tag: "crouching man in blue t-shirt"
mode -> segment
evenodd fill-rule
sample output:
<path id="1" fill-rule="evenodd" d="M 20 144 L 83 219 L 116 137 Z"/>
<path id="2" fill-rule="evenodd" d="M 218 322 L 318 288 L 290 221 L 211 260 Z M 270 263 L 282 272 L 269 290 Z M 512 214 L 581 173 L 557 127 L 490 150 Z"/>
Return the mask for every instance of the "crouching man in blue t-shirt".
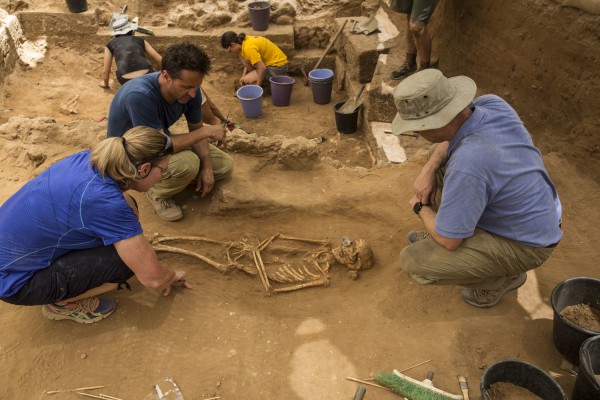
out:
<path id="1" fill-rule="evenodd" d="M 187 43 L 171 45 L 164 53 L 161 72 L 151 73 L 129 81 L 118 90 L 110 106 L 108 122 L 108 137 L 120 137 L 129 129 L 136 126 L 147 126 L 160 130 L 171 137 L 169 128 L 185 114 L 189 133 L 172 136 L 175 153 L 172 157 L 162 179 L 147 192 L 147 196 L 159 216 L 168 221 L 176 221 L 183 217 L 182 209 L 172 200 L 172 196 L 184 190 L 193 180 L 197 179 L 196 189 L 203 197 L 212 191 L 215 181 L 225 179 L 232 174 L 233 162 L 230 156 L 207 141 L 214 140 L 220 143 L 225 143 L 226 130 L 221 124 L 210 126 L 203 126 L 201 108 L 202 98 L 200 86 L 210 67 L 210 60 L 204 51 L 195 45 Z"/>
<path id="2" fill-rule="evenodd" d="M 430 157 L 415 181 L 410 204 L 423 223 L 425 231 L 409 232 L 408 237 L 409 245 L 400 252 L 400 262 L 411 278 L 421 284 L 451 284 L 463 286 L 462 298 L 475 307 L 492 307 L 508 291 L 516 289 L 525 283 L 528 271 L 540 266 L 551 254 L 562 237 L 560 222 L 562 210 L 557 192 L 545 169 L 541 155 L 516 112 L 502 99 L 493 95 L 485 95 L 475 99 L 476 85 L 470 78 L 463 76 L 447 78 L 438 70 L 430 69 L 415 74 L 401 82 L 394 91 L 394 99 L 398 112 L 392 124 L 394 134 L 413 131 L 435 144 L 430 152 Z"/>

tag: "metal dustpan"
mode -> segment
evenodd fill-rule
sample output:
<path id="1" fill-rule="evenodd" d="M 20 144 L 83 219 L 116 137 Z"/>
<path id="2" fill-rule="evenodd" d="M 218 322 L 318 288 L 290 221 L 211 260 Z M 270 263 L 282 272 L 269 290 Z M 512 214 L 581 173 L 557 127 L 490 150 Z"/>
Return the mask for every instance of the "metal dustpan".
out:
<path id="1" fill-rule="evenodd" d="M 368 35 L 378 30 L 379 26 L 378 21 L 375 17 L 370 17 L 370 18 L 363 22 L 358 24 L 353 28 L 349 31 L 352 33 L 356 34 L 361 33 L 365 33 L 363 34 Z"/>

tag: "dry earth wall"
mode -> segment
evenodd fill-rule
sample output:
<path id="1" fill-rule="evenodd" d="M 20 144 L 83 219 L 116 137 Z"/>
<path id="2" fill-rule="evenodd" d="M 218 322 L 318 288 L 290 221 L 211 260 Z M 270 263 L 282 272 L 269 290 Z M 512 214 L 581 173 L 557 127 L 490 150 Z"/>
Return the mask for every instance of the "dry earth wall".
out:
<path id="1" fill-rule="evenodd" d="M 510 102 L 523 119 L 542 152 L 557 152 L 576 165 L 581 172 L 600 182 L 600 61 L 600 17 L 579 9 L 565 6 L 549 0 L 509 0 L 501 2 L 490 0 L 442 0 L 430 25 L 442 70 L 449 75 L 467 75 L 473 78 L 485 92 L 498 94 Z"/>

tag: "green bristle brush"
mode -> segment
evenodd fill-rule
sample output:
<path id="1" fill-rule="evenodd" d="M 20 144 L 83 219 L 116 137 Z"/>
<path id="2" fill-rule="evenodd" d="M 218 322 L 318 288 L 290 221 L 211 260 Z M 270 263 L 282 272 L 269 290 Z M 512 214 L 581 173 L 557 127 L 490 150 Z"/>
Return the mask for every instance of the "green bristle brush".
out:
<path id="1" fill-rule="evenodd" d="M 394 369 L 392 374 L 379 373 L 374 380 L 379 384 L 389 389 L 395 393 L 405 397 L 411 400 L 463 400 L 463 396 L 449 393 L 436 388 L 432 384 L 433 372 L 429 371 L 427 378 L 423 381 L 418 381 L 403 374 Z"/>

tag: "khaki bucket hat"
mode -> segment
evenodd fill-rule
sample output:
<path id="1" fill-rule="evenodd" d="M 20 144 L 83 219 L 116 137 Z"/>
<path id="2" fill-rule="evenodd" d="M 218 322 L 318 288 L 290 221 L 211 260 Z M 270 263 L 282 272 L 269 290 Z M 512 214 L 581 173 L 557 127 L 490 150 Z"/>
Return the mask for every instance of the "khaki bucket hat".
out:
<path id="1" fill-rule="evenodd" d="M 398 112 L 392 123 L 392 131 L 396 136 L 406 132 L 420 131 L 440 128 L 446 125 L 467 106 L 474 99 L 476 92 L 476 85 L 473 80 L 465 76 L 458 76 L 450 78 L 445 77 L 438 69 L 426 69 L 410 76 L 402 81 L 396 88 L 394 92 L 394 101 Z"/>

